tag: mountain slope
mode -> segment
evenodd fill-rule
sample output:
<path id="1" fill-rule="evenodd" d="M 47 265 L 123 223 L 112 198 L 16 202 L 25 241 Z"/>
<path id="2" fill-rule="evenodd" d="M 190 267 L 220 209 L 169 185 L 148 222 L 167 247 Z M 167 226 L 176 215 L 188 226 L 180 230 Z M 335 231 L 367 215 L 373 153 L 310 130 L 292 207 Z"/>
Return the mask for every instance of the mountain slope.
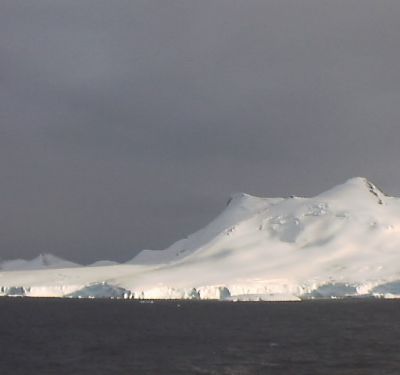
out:
<path id="1" fill-rule="evenodd" d="M 0 262 L 0 270 L 6 271 L 29 270 L 49 269 L 56 268 L 62 268 L 79 267 L 80 265 L 67 260 L 61 258 L 51 254 L 40 254 L 39 256 L 31 260 L 17 259 Z"/>

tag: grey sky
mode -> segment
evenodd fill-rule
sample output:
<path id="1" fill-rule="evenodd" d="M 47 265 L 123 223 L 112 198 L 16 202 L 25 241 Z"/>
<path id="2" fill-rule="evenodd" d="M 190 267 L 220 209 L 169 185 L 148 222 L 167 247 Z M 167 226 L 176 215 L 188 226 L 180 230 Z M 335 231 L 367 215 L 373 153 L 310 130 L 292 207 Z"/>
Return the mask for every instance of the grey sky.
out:
<path id="1" fill-rule="evenodd" d="M 143 248 L 161 248 L 203 226 L 221 210 L 231 192 L 242 191 L 261 196 L 312 195 L 354 176 L 367 176 L 390 194 L 400 194 L 400 174 L 397 167 L 400 156 L 400 2 L 383 0 L 201 0 L 114 1 L 90 0 L 1 0 L 0 7 L 0 258 L 32 257 L 41 252 L 50 252 L 76 261 L 87 262 L 97 259 L 128 260 Z"/>

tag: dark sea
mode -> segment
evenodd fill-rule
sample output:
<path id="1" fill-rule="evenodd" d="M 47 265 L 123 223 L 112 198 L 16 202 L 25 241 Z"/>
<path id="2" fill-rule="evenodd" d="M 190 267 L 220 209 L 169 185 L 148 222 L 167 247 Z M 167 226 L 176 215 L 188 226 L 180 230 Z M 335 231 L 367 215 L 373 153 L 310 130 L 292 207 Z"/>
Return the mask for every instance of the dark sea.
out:
<path id="1" fill-rule="evenodd" d="M 400 300 L 350 300 L 291 302 L 258 302 L 252 303 L 171 301 L 154 303 L 124 300 L 21 299 L 17 298 L 0 298 L 0 375 L 65 374 L 91 374 L 95 375 L 128 374 L 283 374 L 307 375 L 320 374 L 351 375 L 400 375 Z"/>

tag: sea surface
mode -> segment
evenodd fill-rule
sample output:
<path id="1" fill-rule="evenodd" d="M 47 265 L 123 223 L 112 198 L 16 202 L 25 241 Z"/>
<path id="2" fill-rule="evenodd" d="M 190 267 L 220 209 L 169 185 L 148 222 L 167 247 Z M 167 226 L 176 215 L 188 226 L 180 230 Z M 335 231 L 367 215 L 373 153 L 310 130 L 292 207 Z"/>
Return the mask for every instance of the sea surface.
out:
<path id="1" fill-rule="evenodd" d="M 257 303 L 189 301 L 148 302 L 116 300 L 26 299 L 15 298 L 0 298 L 0 375 L 65 374 L 77 375 L 144 374 L 283 374 L 307 375 L 322 374 L 349 375 L 400 375 L 400 300 L 352 300 Z"/>

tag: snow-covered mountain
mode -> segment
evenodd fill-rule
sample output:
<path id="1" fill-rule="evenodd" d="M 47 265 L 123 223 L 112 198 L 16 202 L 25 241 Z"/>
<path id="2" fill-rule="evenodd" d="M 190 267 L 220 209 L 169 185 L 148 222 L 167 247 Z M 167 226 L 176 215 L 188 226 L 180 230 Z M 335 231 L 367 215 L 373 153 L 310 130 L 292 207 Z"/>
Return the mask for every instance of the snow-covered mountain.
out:
<path id="1" fill-rule="evenodd" d="M 11 260 L 7 260 L 0 262 L 0 270 L 7 271 L 33 270 L 59 268 L 81 267 L 81 265 L 72 262 L 61 258 L 51 254 L 41 254 L 35 258 L 31 260 L 17 259 Z"/>
<path id="2" fill-rule="evenodd" d="M 95 294 L 94 297 L 105 296 L 111 289 L 113 294 L 146 298 L 199 298 L 291 300 L 305 298 L 357 296 L 361 295 L 400 296 L 400 198 L 389 197 L 365 178 L 353 178 L 345 183 L 312 198 L 259 198 L 244 194 L 236 194 L 231 197 L 225 210 L 206 227 L 162 251 L 143 251 L 127 264 L 111 266 L 24 272 L 0 272 L 0 283 L 4 294 L 13 294 L 62 296 Z"/>

